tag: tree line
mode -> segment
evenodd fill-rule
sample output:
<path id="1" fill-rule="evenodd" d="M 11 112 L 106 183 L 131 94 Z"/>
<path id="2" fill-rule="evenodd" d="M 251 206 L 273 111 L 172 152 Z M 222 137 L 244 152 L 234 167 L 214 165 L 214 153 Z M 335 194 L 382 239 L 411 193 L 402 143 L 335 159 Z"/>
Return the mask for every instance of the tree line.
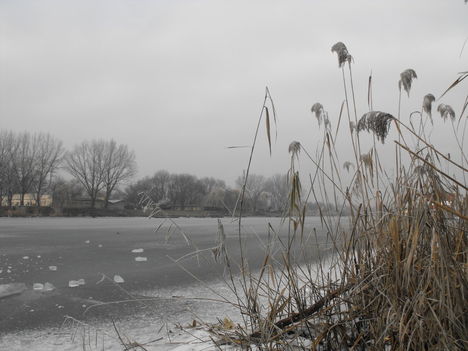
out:
<path id="1" fill-rule="evenodd" d="M 234 187 L 228 187 L 224 181 L 210 177 L 199 178 L 190 174 L 172 174 L 162 169 L 151 176 L 145 177 L 129 185 L 125 190 L 125 198 L 127 203 L 136 208 L 142 208 L 149 202 L 164 208 L 172 208 L 185 209 L 189 207 L 208 209 L 220 209 L 228 211 L 232 211 L 239 206 L 239 198 L 245 183 L 244 204 L 244 210 L 256 213 L 260 211 L 264 212 L 281 211 L 286 207 L 288 196 L 288 187 L 287 176 L 278 174 L 270 177 L 253 174 L 249 176 L 246 184 L 242 175 L 238 178 Z"/>
<path id="2" fill-rule="evenodd" d="M 8 207 L 12 206 L 13 196 L 18 193 L 20 206 L 25 206 L 25 194 L 34 194 L 35 206 L 40 206 L 42 195 L 51 193 L 55 207 L 66 207 L 73 199 L 84 198 L 89 201 L 89 207 L 94 208 L 98 199 L 103 200 L 105 208 L 114 194 L 124 199 L 130 208 L 141 208 L 143 198 L 161 206 L 184 209 L 191 207 L 232 210 L 236 208 L 242 190 L 245 184 L 243 207 L 245 211 L 255 212 L 262 211 L 281 211 L 287 205 L 288 191 L 287 176 L 279 174 L 269 177 L 254 174 L 250 174 L 246 183 L 244 176 L 238 177 L 234 187 L 230 187 L 222 180 L 211 177 L 198 178 L 190 174 L 172 174 L 164 170 L 158 171 L 154 175 L 131 182 L 136 174 L 135 154 L 125 145 L 112 140 L 98 140 L 84 141 L 69 150 L 65 149 L 61 140 L 47 133 L 16 132 L 0 130 L 0 203 L 6 203 Z M 66 171 L 71 177 L 70 181 L 62 178 L 59 171 Z"/>
<path id="3" fill-rule="evenodd" d="M 65 187 L 67 192 L 84 193 L 88 196 L 91 202 L 91 207 L 95 206 L 96 198 L 103 195 L 106 204 L 117 187 L 135 175 L 136 169 L 135 155 L 125 144 L 118 144 L 113 140 L 100 140 L 84 141 L 68 151 L 63 147 L 62 141 L 47 133 L 32 133 L 26 132 L 18 133 L 2 130 L 0 134 L 0 203 L 6 197 L 8 206 L 12 207 L 13 194 L 19 194 L 20 206 L 24 206 L 25 194 L 34 193 L 36 207 L 40 205 L 42 195 L 47 192 L 56 192 L 63 193 Z M 59 168 L 65 170 L 75 179 L 68 182 L 57 176 Z"/>

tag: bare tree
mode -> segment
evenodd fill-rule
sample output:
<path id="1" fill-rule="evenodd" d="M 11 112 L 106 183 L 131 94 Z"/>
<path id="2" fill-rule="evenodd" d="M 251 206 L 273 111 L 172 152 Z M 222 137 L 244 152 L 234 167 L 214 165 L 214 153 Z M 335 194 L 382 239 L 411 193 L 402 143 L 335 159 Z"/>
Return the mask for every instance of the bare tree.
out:
<path id="1" fill-rule="evenodd" d="M 18 144 L 15 135 L 10 131 L 5 131 L 1 130 L 0 133 L 0 204 L 1 204 L 5 195 L 7 196 L 8 206 L 11 207 L 12 201 L 13 192 L 17 190 L 15 188 L 16 184 L 16 178 L 13 172 L 13 159 L 15 155 Z"/>
<path id="2" fill-rule="evenodd" d="M 208 194 L 214 190 L 221 189 L 225 189 L 226 185 L 224 181 L 222 180 L 216 179 L 212 177 L 205 177 L 200 179 L 200 181 L 204 188 L 204 194 Z"/>
<path id="3" fill-rule="evenodd" d="M 152 186 L 151 190 L 152 198 L 155 203 L 166 200 L 168 197 L 169 186 L 171 181 L 171 176 L 169 172 L 165 170 L 160 170 L 153 175 L 152 180 Z"/>
<path id="4" fill-rule="evenodd" d="M 171 182 L 169 186 L 168 196 L 172 204 L 180 206 L 182 209 L 188 205 L 193 205 L 200 204 L 200 201 L 203 195 L 203 186 L 199 180 L 195 176 L 188 174 L 175 174 L 171 176 Z"/>
<path id="5" fill-rule="evenodd" d="M 25 132 L 17 136 L 16 143 L 14 146 L 12 158 L 12 168 L 20 198 L 20 206 L 24 206 L 24 200 L 25 194 L 31 191 L 35 180 L 34 176 L 36 163 L 38 135 L 32 135 L 29 133 Z"/>
<path id="6" fill-rule="evenodd" d="M 60 177 L 53 177 L 50 185 L 50 189 L 53 197 L 53 206 L 56 208 L 61 209 L 69 206 L 73 198 L 83 195 L 83 186 L 76 179 L 66 180 Z"/>
<path id="7" fill-rule="evenodd" d="M 280 211 L 285 209 L 288 201 L 288 192 L 289 194 L 287 174 L 276 174 L 267 179 L 265 183 L 265 190 L 271 194 L 271 202 L 272 200 L 271 206 L 273 210 L 278 210 Z"/>
<path id="8" fill-rule="evenodd" d="M 136 165 L 134 152 L 128 149 L 127 145 L 122 144 L 118 145 L 114 140 L 110 141 L 105 143 L 104 152 L 103 188 L 105 192 L 105 207 L 107 207 L 110 196 L 118 184 L 128 180 L 136 174 Z"/>
<path id="9" fill-rule="evenodd" d="M 101 140 L 94 140 L 90 142 L 85 141 L 78 145 L 76 145 L 72 151 L 67 153 L 65 158 L 66 164 L 65 169 L 82 184 L 91 201 L 91 208 L 94 208 L 98 194 L 104 188 L 105 169 L 106 159 L 105 155 L 106 143 Z"/>
<path id="10" fill-rule="evenodd" d="M 36 206 L 40 206 L 40 201 L 43 190 L 50 181 L 52 176 L 58 168 L 62 159 L 64 151 L 62 146 L 62 142 L 48 134 L 39 134 L 36 139 L 36 151 L 34 181 L 36 196 Z"/>
<path id="11" fill-rule="evenodd" d="M 254 174 L 250 174 L 248 177 L 247 182 L 245 186 L 245 193 L 247 198 L 250 202 L 252 210 L 255 214 L 260 204 L 262 197 L 263 192 L 264 194 L 265 188 L 265 177 L 261 175 Z M 245 175 L 240 177 L 236 180 L 236 184 L 241 190 L 244 185 L 245 181 Z"/>

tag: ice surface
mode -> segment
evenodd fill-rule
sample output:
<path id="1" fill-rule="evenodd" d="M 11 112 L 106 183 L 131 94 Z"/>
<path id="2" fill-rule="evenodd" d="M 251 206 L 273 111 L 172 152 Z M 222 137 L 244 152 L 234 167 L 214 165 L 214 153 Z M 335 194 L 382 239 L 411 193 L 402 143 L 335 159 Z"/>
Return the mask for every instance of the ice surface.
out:
<path id="1" fill-rule="evenodd" d="M 11 283 L 7 284 L 0 284 L 0 299 L 6 297 L 13 295 L 19 294 L 26 290 L 27 288 L 25 284 L 23 283 Z"/>

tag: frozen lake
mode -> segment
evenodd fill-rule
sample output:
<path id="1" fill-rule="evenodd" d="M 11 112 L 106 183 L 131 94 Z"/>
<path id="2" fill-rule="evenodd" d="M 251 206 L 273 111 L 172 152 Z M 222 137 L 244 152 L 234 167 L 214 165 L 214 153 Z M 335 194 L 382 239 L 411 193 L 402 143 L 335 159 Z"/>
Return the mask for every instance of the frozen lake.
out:
<path id="1" fill-rule="evenodd" d="M 206 295 L 206 286 L 217 286 L 222 291 L 223 265 L 214 261 L 211 249 L 217 243 L 218 219 L 208 218 L 149 219 L 145 218 L 0 218 L 0 284 L 24 283 L 26 288 L 22 293 L 0 299 L 0 334 L 4 341 L 11 334 L 19 335 L 30 330 L 50 330 L 61 325 L 67 315 L 86 322 L 97 321 L 101 323 L 114 319 L 133 319 L 141 313 L 163 321 L 174 322 L 180 317 L 187 318 L 187 310 L 207 315 L 206 303 L 189 299 Z M 245 252 L 251 269 L 258 267 L 263 260 L 264 245 L 273 238 L 286 242 L 288 235 L 288 225 L 277 218 L 243 218 L 242 234 L 245 239 Z M 317 241 L 323 248 L 331 246 L 326 243 L 326 232 L 318 218 L 308 217 L 305 234 L 312 233 L 314 239 L 300 245 L 309 252 L 311 260 L 318 256 Z M 226 236 L 226 246 L 235 263 L 239 261 L 238 223 L 230 218 L 222 218 L 222 222 Z M 34 284 L 44 284 L 48 282 L 56 288 L 52 291 L 33 290 Z M 101 304 L 154 296 L 154 300 L 137 302 Z M 85 282 L 74 287 L 70 287 L 71 280 Z M 113 281 L 116 274 L 124 280 L 118 284 Z M 177 264 L 173 260 L 188 256 Z M 194 256 L 188 255 L 198 250 L 201 254 Z M 182 266 L 191 272 L 197 279 L 186 272 Z"/>

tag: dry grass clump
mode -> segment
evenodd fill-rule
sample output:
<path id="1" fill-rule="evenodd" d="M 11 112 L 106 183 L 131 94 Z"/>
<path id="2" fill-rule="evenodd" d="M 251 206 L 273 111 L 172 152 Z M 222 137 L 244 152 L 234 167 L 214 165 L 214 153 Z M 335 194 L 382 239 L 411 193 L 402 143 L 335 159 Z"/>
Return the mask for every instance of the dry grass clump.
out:
<path id="1" fill-rule="evenodd" d="M 357 216 L 348 246 L 351 254 L 345 262 L 344 274 L 349 282 L 364 283 L 360 290 L 348 295 L 348 317 L 355 325 L 350 327 L 358 338 L 362 338 L 362 344 L 370 349 L 382 350 L 386 347 L 393 350 L 462 350 L 467 348 L 467 306 L 466 302 L 467 284 L 467 264 L 468 198 L 454 187 L 441 182 L 440 178 L 426 171 L 423 176 L 415 170 L 402 179 L 399 188 L 386 203 L 379 202 L 376 209 L 372 211 L 373 221 L 367 216 Z"/>
<path id="2" fill-rule="evenodd" d="M 212 332 L 225 342 L 250 350 L 468 350 L 468 207 L 467 186 L 446 171 L 449 165 L 465 176 L 468 170 L 441 153 L 430 142 L 390 114 L 378 111 L 372 111 L 364 114 L 356 125 L 350 128 L 350 137 L 356 160 L 355 173 L 348 187 L 339 186 L 342 180 L 335 165 L 340 164 L 334 143 L 329 143 L 330 132 L 326 130 L 315 160 L 299 141 L 291 143 L 290 192 L 289 210 L 284 220 L 288 223 L 288 241 L 282 240 L 274 253 L 270 242 L 266 245 L 263 264 L 259 272 L 250 272 L 243 263 L 239 289 L 232 280 L 232 290 L 237 293 L 243 324 L 213 327 Z M 333 189 L 335 207 L 341 215 L 327 217 L 320 207 L 321 224 L 328 234 L 328 248 L 334 254 L 315 263 L 308 246 L 317 237 L 304 231 L 308 200 L 330 199 L 330 188 Z M 362 154 L 358 131 L 366 130 L 373 133 L 383 143 L 388 136 L 391 122 L 396 123 L 398 135 L 395 163 L 391 178 L 381 165 L 375 143 L 367 154 Z M 310 190 L 305 192 L 294 163 L 299 162 L 299 154 L 315 165 L 316 173 L 309 176 Z M 401 101 L 401 87 L 409 94 L 416 72 L 410 68 L 401 74 L 399 106 Z M 351 58 L 345 45 L 339 41 L 332 49 L 338 56 L 340 68 L 347 62 L 351 68 Z M 450 106 L 441 104 L 438 109 L 444 119 L 448 117 L 453 120 L 456 116 Z M 434 95 L 428 94 L 423 99 L 423 111 L 430 116 Z M 324 106 L 317 103 L 312 108 L 320 124 Z M 402 130 L 417 138 L 417 145 L 407 145 Z M 343 70 L 347 114 L 351 115 Z M 346 161 L 343 166 L 349 172 L 352 163 Z M 406 153 L 407 163 L 402 161 L 401 153 Z M 427 146 L 422 151 L 418 146 L 420 142 Z M 467 158 L 460 147 L 462 161 Z M 353 92 L 351 105 L 356 109 Z M 349 216 L 344 216 L 345 207 L 349 210 Z M 353 87 L 350 67 L 349 76 Z"/>

